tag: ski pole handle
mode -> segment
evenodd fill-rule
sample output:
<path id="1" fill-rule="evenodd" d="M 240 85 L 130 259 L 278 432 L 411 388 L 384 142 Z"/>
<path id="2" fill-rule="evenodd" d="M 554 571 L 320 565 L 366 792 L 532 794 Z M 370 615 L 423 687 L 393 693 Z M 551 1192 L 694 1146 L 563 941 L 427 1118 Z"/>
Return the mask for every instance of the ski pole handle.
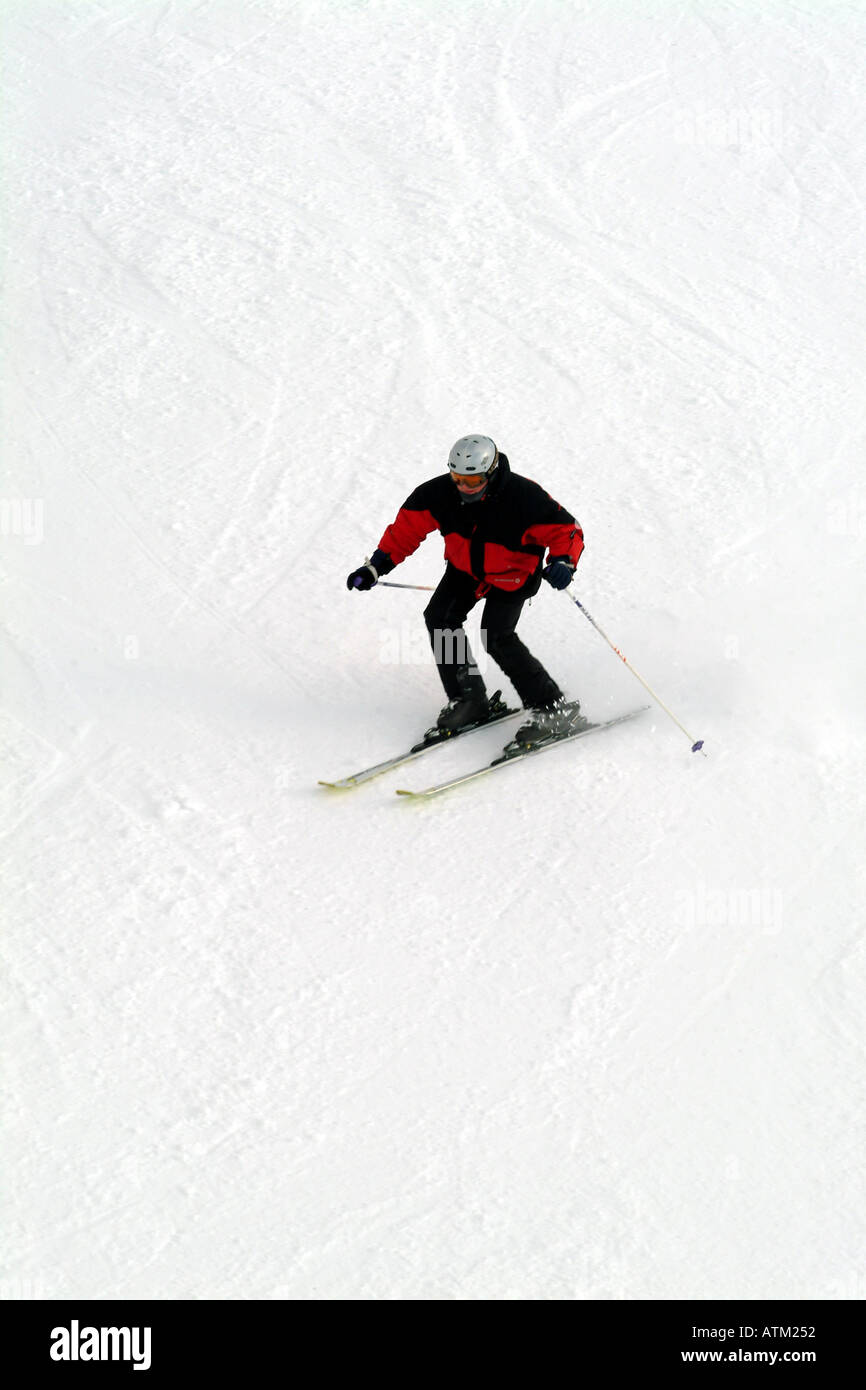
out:
<path id="1" fill-rule="evenodd" d="M 703 751 L 703 740 L 695 740 L 664 702 L 658 696 L 644 679 L 629 662 L 623 654 L 614 644 L 577 597 L 572 594 L 566 595 L 574 602 L 595 629 L 643 686 L 651 696 L 688 738 L 692 746 L 691 752 Z"/>

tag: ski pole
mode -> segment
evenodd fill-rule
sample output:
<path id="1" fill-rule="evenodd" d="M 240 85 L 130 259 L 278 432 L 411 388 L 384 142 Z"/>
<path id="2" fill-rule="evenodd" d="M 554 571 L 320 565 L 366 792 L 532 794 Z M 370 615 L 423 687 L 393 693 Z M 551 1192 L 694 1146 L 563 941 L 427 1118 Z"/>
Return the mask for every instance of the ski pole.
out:
<path id="1" fill-rule="evenodd" d="M 429 591 L 433 591 L 434 586 L 400 583 L 382 580 L 377 581 L 379 586 Z"/>
<path id="2" fill-rule="evenodd" d="M 686 735 L 692 745 L 692 752 L 703 750 L 703 740 L 695 741 L 693 737 L 635 669 L 602 629 L 575 595 L 566 595 L 573 601 L 596 630 L 644 687 L 656 702 L 669 716 Z"/>

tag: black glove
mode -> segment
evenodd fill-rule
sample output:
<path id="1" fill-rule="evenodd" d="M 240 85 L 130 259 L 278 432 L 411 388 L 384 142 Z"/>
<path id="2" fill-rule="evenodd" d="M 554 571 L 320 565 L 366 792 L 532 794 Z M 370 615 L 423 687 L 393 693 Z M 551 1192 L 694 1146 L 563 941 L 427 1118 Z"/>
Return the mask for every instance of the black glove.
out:
<path id="1" fill-rule="evenodd" d="M 378 581 L 378 573 L 372 563 L 368 562 L 352 572 L 348 577 L 346 583 L 349 590 L 358 590 L 365 591 L 371 589 Z"/>
<path id="2" fill-rule="evenodd" d="M 395 568 L 395 563 L 387 553 L 377 548 L 361 567 L 351 573 L 347 579 L 347 589 L 368 590 L 376 584 L 380 578 L 389 573 Z"/>
<path id="3" fill-rule="evenodd" d="M 574 564 L 568 559 L 564 557 L 551 557 L 542 572 L 542 577 L 557 590 L 565 589 L 572 581 L 575 570 Z"/>

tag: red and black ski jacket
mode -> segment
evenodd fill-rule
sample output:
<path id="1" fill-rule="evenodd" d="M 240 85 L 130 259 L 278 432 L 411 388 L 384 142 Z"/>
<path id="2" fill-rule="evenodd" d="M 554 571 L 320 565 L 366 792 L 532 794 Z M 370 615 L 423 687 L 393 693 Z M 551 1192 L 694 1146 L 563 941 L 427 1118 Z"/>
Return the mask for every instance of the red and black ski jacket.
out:
<path id="1" fill-rule="evenodd" d="M 584 547 L 583 533 L 575 518 L 534 481 L 511 472 L 507 457 L 500 452 L 496 471 L 483 498 L 465 504 L 448 473 L 421 484 L 407 498 L 393 523 L 384 532 L 372 561 L 380 575 L 388 572 L 414 552 L 426 536 L 437 528 L 444 537 L 446 561 L 477 580 L 479 598 L 492 588 L 512 592 L 537 592 L 545 550 L 553 558 L 563 558 L 576 565 Z"/>

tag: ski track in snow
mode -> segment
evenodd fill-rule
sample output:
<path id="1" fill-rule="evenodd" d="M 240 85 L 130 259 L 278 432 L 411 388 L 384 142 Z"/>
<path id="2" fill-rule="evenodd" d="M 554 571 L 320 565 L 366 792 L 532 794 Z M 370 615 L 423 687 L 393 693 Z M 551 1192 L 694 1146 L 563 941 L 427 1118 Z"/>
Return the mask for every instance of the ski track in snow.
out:
<path id="1" fill-rule="evenodd" d="M 504 1299 L 863 1298 L 863 858 L 864 346 L 864 18 L 849 8 L 691 4 L 575 11 L 530 4 L 363 6 L 191 3 L 94 9 L 86 0 L 43 0 L 3 14 L 6 180 L 2 683 L 6 1165 L 2 1280 L 51 1298 Z M 371 552 L 404 497 L 469 429 L 482 429 L 581 518 L 587 536 L 576 589 L 594 616 L 708 750 L 699 760 L 662 711 L 421 805 L 392 794 L 473 768 L 502 744 L 493 729 L 350 793 L 329 795 L 314 784 L 391 755 L 429 725 L 442 699 L 423 639 L 421 593 L 346 594 L 345 574 Z M 520 632 L 592 715 L 640 704 L 643 691 L 570 604 L 546 591 L 526 611 Z M 435 584 L 442 544 L 432 536 L 395 578 Z M 39 503 L 42 534 L 26 533 L 20 499 Z"/>

